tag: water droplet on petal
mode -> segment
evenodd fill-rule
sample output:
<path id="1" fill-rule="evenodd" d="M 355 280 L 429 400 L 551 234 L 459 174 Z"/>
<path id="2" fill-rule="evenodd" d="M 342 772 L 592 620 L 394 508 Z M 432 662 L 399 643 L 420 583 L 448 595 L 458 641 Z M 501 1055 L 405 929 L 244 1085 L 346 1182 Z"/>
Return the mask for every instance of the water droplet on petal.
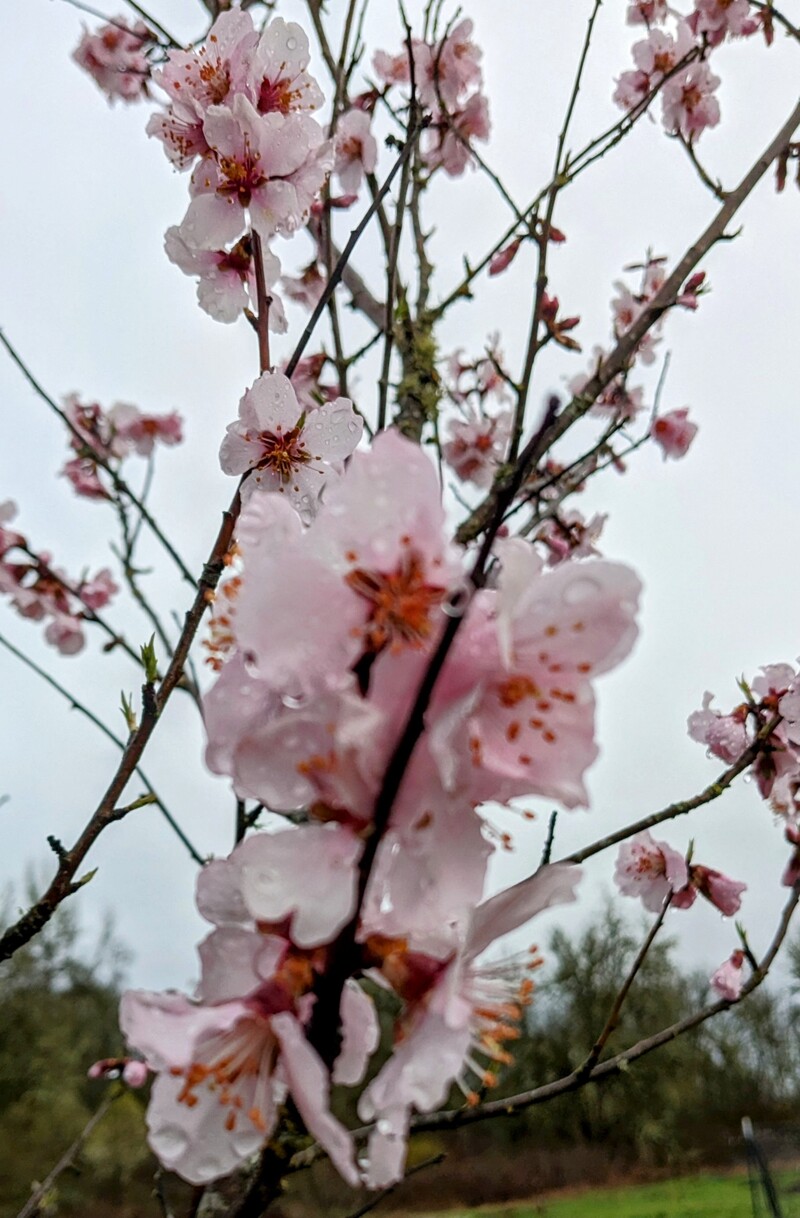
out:
<path id="1" fill-rule="evenodd" d="M 172 1159 L 181 1155 L 187 1150 L 189 1143 L 188 1134 L 178 1125 L 165 1125 L 160 1128 L 154 1129 L 152 1135 L 154 1146 L 158 1155 L 163 1159 Z"/>
<path id="2" fill-rule="evenodd" d="M 377 1130 L 381 1135 L 386 1136 L 390 1135 L 392 1132 L 392 1125 L 390 1121 L 386 1119 L 382 1119 L 377 1122 Z"/>
<path id="3" fill-rule="evenodd" d="M 286 46 L 288 50 L 292 51 L 296 49 L 297 45 L 297 40 L 293 37 L 289 37 L 286 42 Z"/>
<path id="4" fill-rule="evenodd" d="M 456 618 L 463 616 L 470 602 L 470 586 L 468 581 L 465 579 L 450 590 L 448 597 L 441 603 L 441 610 L 446 616 Z"/>
<path id="5" fill-rule="evenodd" d="M 563 592 L 563 601 L 569 604 L 575 604 L 586 600 L 602 590 L 601 584 L 595 579 L 589 576 L 581 575 L 568 583 Z"/>
<path id="6" fill-rule="evenodd" d="M 306 695 L 300 693 L 293 695 L 285 692 L 281 698 L 283 705 L 289 709 L 299 709 L 305 705 L 308 700 Z"/>

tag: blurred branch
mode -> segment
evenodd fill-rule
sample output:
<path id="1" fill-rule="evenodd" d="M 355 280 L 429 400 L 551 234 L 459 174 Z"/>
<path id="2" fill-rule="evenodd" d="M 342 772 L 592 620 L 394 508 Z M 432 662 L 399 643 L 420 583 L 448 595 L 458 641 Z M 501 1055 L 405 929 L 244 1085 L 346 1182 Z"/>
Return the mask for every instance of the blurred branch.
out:
<path id="1" fill-rule="evenodd" d="M 30 1198 L 19 1212 L 16 1218 L 37 1218 L 41 1211 L 40 1206 L 61 1173 L 72 1165 L 83 1146 L 95 1128 L 105 1116 L 112 1105 L 122 1093 L 121 1091 L 104 1100 L 86 1124 L 76 1139 L 47 1175 L 42 1183 L 38 1185 Z M 50 1213 L 50 1206 L 46 1208 Z"/>

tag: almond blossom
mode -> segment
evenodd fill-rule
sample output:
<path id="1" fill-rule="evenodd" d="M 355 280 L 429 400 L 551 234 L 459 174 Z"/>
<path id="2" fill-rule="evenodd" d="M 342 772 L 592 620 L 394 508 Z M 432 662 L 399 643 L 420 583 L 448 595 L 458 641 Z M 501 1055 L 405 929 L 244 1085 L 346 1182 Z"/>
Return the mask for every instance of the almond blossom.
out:
<path id="1" fill-rule="evenodd" d="M 669 10 L 667 0 L 632 0 L 629 5 L 626 19 L 629 25 L 642 24 L 653 25 L 666 20 Z"/>
<path id="2" fill-rule="evenodd" d="M 734 1002 L 740 998 L 743 984 L 743 968 L 746 957 L 744 950 L 736 949 L 731 955 L 714 973 L 710 979 L 710 985 L 723 1000 Z"/>
<path id="3" fill-rule="evenodd" d="M 373 947 L 383 975 L 405 1003 L 394 1052 L 363 1093 L 358 1105 L 361 1119 L 376 1122 L 369 1141 L 368 1186 L 382 1189 L 402 1177 L 411 1110 L 432 1111 L 444 1102 L 454 1081 L 459 1083 L 469 1095 L 473 1091 L 464 1080 L 471 1072 L 483 1086 L 496 1082 L 495 1066 L 511 1059 L 504 1044 L 520 1035 L 516 1027 L 533 986 L 528 979 L 513 981 L 499 969 L 478 965 L 477 959 L 495 940 L 523 925 L 548 906 L 573 901 L 581 873 L 578 868 L 561 864 L 543 867 L 527 879 L 479 905 L 460 931 L 459 940 L 439 962 L 416 950 L 413 943 L 375 941 Z"/>
<path id="4" fill-rule="evenodd" d="M 370 119 L 368 114 L 356 109 L 352 109 L 340 117 L 337 125 L 334 143 L 335 156 L 333 170 L 339 180 L 342 190 L 348 194 L 354 194 L 358 192 L 365 174 L 373 173 L 377 163 L 377 143 L 370 130 Z"/>
<path id="5" fill-rule="evenodd" d="M 696 35 L 705 37 L 710 47 L 718 46 L 726 37 L 741 37 L 751 35 L 759 29 L 759 23 L 751 11 L 749 0 L 695 0 L 695 9 L 687 21 Z"/>
<path id="6" fill-rule="evenodd" d="M 129 26 L 124 18 L 118 18 L 91 34 L 86 30 L 72 57 L 75 62 L 92 76 L 111 104 L 118 98 L 128 103 L 149 95 L 147 86 L 150 73 L 147 51 L 155 41 L 154 35 L 141 21 Z"/>
<path id="7" fill-rule="evenodd" d="M 460 176 L 472 161 L 469 142 L 473 139 L 487 141 L 491 130 L 487 99 L 481 94 L 475 94 L 466 103 L 463 108 L 434 119 L 433 123 L 423 131 L 422 146 L 423 158 L 431 170 L 440 167 L 450 176 Z"/>
<path id="8" fill-rule="evenodd" d="M 462 481 L 472 481 L 476 486 L 488 488 L 491 484 L 498 466 L 503 460 L 511 429 L 511 415 L 509 411 L 501 411 L 497 416 L 479 415 L 472 411 L 467 419 L 449 419 L 448 431 L 451 438 L 442 445 L 442 457 Z"/>
<path id="9" fill-rule="evenodd" d="M 239 240 L 246 225 L 245 210 L 253 227 L 266 241 L 274 232 L 292 233 L 307 219 L 310 207 L 332 166 L 332 153 L 317 122 L 303 114 L 258 113 L 244 94 L 236 94 L 230 107 L 213 105 L 206 111 L 203 127 L 212 154 L 199 161 L 190 180 L 193 197 L 180 228 L 180 235 L 188 244 L 201 249 L 217 250 Z"/>
<path id="10" fill-rule="evenodd" d="M 184 240 L 178 227 L 172 225 L 165 234 L 165 250 L 169 259 L 186 274 L 198 276 L 197 294 L 199 306 L 217 321 L 231 323 L 237 320 L 245 309 L 257 305 L 256 278 L 252 252 L 252 243 L 249 235 L 242 238 L 229 250 L 207 250 L 194 248 Z M 269 248 L 262 246 L 265 285 L 270 296 L 269 329 L 276 333 L 285 333 L 288 326 L 280 297 L 274 289 L 280 277 L 280 261 Z"/>
<path id="11" fill-rule="evenodd" d="M 340 893 L 352 891 L 357 842 L 347 861 L 336 845 L 344 829 L 306 826 L 276 836 L 260 834 L 245 840 L 228 859 L 210 863 L 199 875 L 197 897 L 199 909 L 216 926 L 200 945 L 201 977 L 195 1001 L 175 992 L 129 991 L 123 996 L 120 1013 L 122 1031 L 156 1074 L 147 1115 L 148 1141 L 163 1165 L 199 1185 L 231 1171 L 266 1143 L 277 1124 L 279 1108 L 291 1096 L 310 1134 L 323 1144 L 338 1170 L 352 1186 L 358 1183 L 351 1136 L 329 1110 L 330 1076 L 305 1036 L 304 1023 L 311 1009 L 303 999 L 312 990 L 318 962 L 313 948 L 300 945 L 296 935 L 316 943 L 331 941 L 341 921 Z M 363 994 L 353 995 L 354 982 L 343 994 L 344 1041 L 341 1066 L 332 1073 L 335 1081 L 357 1081 L 378 1039 L 372 1003 Z M 324 865 L 327 844 L 333 845 L 344 887 L 335 882 L 336 863 L 322 889 L 307 889 L 296 905 L 309 862 Z M 305 913 L 322 922 L 303 923 Z"/>
<path id="12" fill-rule="evenodd" d="M 622 895 L 639 897 L 647 910 L 654 913 L 660 912 L 667 897 L 685 888 L 688 882 L 688 870 L 685 858 L 665 842 L 655 840 L 647 830 L 622 843 L 618 854 L 614 878 Z"/>
<path id="13" fill-rule="evenodd" d="M 413 44 L 415 71 L 415 82 L 421 105 L 432 110 L 443 108 L 452 111 L 463 101 L 466 93 L 481 83 L 480 61 L 482 52 L 472 40 L 473 22 L 468 18 L 457 23 L 447 36 L 434 46 L 417 39 Z"/>
<path id="14" fill-rule="evenodd" d="M 713 95 L 721 82 L 719 77 L 715 76 L 706 62 L 696 62 L 672 76 L 665 82 L 663 90 L 663 123 L 666 130 L 680 135 L 692 142 L 705 130 L 716 126 L 720 120 L 720 109 L 718 101 Z"/>
<path id="15" fill-rule="evenodd" d="M 303 519 L 309 520 L 315 515 L 320 497 L 328 481 L 337 476 L 339 464 L 352 454 L 360 439 L 363 425 L 348 398 L 338 398 L 309 412 L 302 410 L 289 380 L 280 373 L 265 372 L 240 400 L 240 418 L 229 426 L 220 451 L 220 461 L 224 473 L 237 475 L 252 471 L 243 487 L 250 496 L 256 489 L 284 493 Z"/>
<path id="16" fill-rule="evenodd" d="M 671 458 L 679 459 L 686 454 L 698 430 L 698 426 L 688 420 L 688 407 L 657 416 L 651 425 L 650 434 L 662 450 L 664 459 Z"/>

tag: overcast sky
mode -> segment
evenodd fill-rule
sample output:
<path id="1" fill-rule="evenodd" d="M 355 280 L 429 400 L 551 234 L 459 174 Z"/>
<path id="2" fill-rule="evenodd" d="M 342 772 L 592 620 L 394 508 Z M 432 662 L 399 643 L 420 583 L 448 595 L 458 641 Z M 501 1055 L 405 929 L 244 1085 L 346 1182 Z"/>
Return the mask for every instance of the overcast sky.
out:
<path id="1" fill-rule="evenodd" d="M 713 289 L 696 314 L 670 317 L 659 353 L 672 352 L 662 408 L 689 406 L 701 433 L 684 462 L 664 464 L 655 450 L 639 453 L 624 476 L 611 472 L 594 482 L 580 508 L 610 512 L 602 552 L 636 567 L 645 584 L 640 643 L 624 667 L 598 685 L 600 760 L 588 776 L 593 808 L 559 817 L 557 856 L 700 788 L 721 768 L 686 737 L 685 720 L 710 688 L 724 708 L 734 703 L 736 675 L 800 655 L 800 578 L 797 561 L 800 348 L 797 280 L 800 192 L 777 194 L 770 174 L 740 213 L 736 241 L 719 245 L 703 264 Z M 232 488 L 218 468 L 217 445 L 244 389 L 257 375 L 257 350 L 248 325 L 220 326 L 196 308 L 193 285 L 163 256 L 162 233 L 185 213 L 186 183 L 143 132 L 151 104 L 113 108 L 69 58 L 86 19 L 61 0 L 6 0 L 0 8 L 6 100 L 0 119 L 7 182 L 0 203 L 0 324 L 53 396 L 76 391 L 89 400 L 132 402 L 149 411 L 179 410 L 186 422 L 186 445 L 161 452 L 153 507 L 192 568 L 199 571 Z M 706 226 L 717 205 L 658 125 L 645 120 L 627 142 L 567 191 L 554 217 L 569 239 L 551 255 L 551 285 L 568 314 L 580 314 L 583 351 L 608 341 L 613 280 L 650 248 L 675 260 Z M 114 748 L 13 658 L 0 649 L 0 793 L 11 797 L 0 811 L 0 878 L 17 881 L 25 866 L 52 872 L 46 835 L 72 842 L 117 764 Z M 590 3 L 586 0 L 474 0 L 464 11 L 475 19 L 494 127 L 486 157 L 522 204 L 546 181 Z M 193 864 L 154 809 L 142 809 L 105 833 L 87 861 L 99 873 L 77 899 L 87 929 L 112 910 L 122 939 L 136 952 L 130 981 L 143 986 L 187 985 L 195 974 L 192 947 L 203 927 L 192 907 Z M 20 530 L 74 574 L 109 563 L 113 527 L 103 506 L 76 499 L 57 471 L 65 460 L 66 436 L 0 352 L 0 497 L 18 501 Z M 769 52 L 759 39 L 716 52 L 723 120 L 698 146 L 713 175 L 732 186 L 774 134 L 795 103 L 798 51 L 779 36 Z M 778 884 L 786 853 L 780 830 L 752 787 L 742 784 L 722 800 L 663 833 L 679 849 L 694 836 L 696 857 L 750 884 L 742 913 L 756 951 L 764 945 L 786 893 Z M 202 853 L 225 853 L 233 840 L 233 802 L 227 782 L 204 774 L 198 720 L 188 700 L 176 693 L 146 755 L 147 772 Z M 508 220 L 504 203 L 480 173 L 438 183 L 427 206 L 438 264 L 434 290 L 444 293 L 458 280 L 464 253 L 476 261 Z M 511 370 L 520 369 L 529 314 L 532 259 L 525 251 L 505 275 L 480 287 L 476 303 L 453 308 L 441 332 L 442 349 L 479 354 L 489 333 L 498 330 Z M 102 656 L 96 636 L 79 659 L 63 659 L 40 642 L 41 630 L 0 606 L 0 627 L 120 732 L 119 691 L 137 689 L 138 675 L 122 655 Z M 624 25 L 624 0 L 606 0 L 572 132 L 575 149 L 619 116 L 610 100 L 614 77 L 629 67 L 633 32 Z M 735 946 L 733 928 L 707 907 L 669 918 L 691 964 L 714 966 Z M 518 831 L 516 853 L 497 860 L 496 883 L 526 875 L 540 854 L 548 807 L 539 803 L 540 819 Z M 203 29 L 203 10 L 195 0 L 153 0 L 153 12 L 179 39 L 194 39 Z M 586 357 L 548 350 L 536 370 L 534 403 L 584 368 Z M 147 545 L 142 560 L 159 568 L 149 582 L 164 614 L 184 611 L 188 598 L 157 549 Z M 366 26 L 370 46 L 399 51 L 401 34 L 390 0 L 375 0 Z M 610 886 L 613 855 L 594 860 L 579 921 Z M 378 244 L 369 236 L 355 260 L 379 293 Z M 307 262 L 311 246 L 303 234 L 277 248 L 287 268 Z M 114 613 L 133 643 L 145 641 L 150 628 L 133 610 Z M 277 359 L 287 357 L 305 320 L 290 308 L 290 333 L 276 343 Z M 365 373 L 354 394 L 368 409 L 375 391 Z M 302 20 L 303 4 L 286 3 L 280 13 Z M 786 14 L 800 21 L 799 0 L 785 0 Z M 661 361 L 644 378 L 652 395 Z"/>

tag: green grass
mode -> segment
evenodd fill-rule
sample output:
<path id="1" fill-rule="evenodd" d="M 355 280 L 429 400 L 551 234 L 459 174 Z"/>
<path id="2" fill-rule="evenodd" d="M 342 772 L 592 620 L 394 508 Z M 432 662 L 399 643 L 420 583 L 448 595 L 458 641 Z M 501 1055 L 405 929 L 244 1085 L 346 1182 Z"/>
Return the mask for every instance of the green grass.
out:
<path id="1" fill-rule="evenodd" d="M 470 1212 L 478 1218 L 754 1218 L 747 1175 L 702 1175 L 645 1185 L 582 1191 L 566 1196 L 553 1195 L 536 1201 L 499 1207 L 485 1207 Z M 776 1182 L 784 1218 L 800 1218 L 800 1194 L 789 1190 L 798 1183 L 798 1172 L 791 1171 L 776 1174 Z M 756 1212 L 758 1218 L 766 1218 L 768 1211 L 760 1195 Z M 454 1212 L 447 1218 L 467 1218 L 464 1211 Z"/>

